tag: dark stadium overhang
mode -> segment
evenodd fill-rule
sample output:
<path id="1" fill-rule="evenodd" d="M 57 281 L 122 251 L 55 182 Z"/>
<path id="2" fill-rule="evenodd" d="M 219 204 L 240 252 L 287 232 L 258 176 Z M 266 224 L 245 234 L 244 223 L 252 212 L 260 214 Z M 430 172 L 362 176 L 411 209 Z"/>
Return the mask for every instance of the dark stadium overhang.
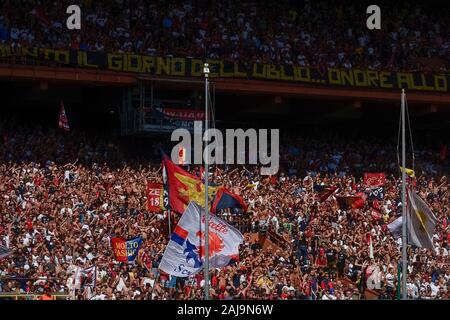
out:
<path id="1" fill-rule="evenodd" d="M 30 80 L 43 81 L 41 80 L 73 83 L 84 84 L 129 86 L 137 83 L 137 79 L 134 75 L 107 71 L 101 71 L 92 69 L 69 68 L 34 66 L 10 65 L 0 64 L 0 78 L 12 80 Z"/>

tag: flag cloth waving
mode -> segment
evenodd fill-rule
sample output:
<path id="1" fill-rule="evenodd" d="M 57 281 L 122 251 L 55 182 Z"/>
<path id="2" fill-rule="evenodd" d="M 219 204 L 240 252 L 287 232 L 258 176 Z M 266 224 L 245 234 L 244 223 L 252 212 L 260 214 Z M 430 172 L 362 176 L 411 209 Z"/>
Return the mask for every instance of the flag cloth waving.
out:
<path id="1" fill-rule="evenodd" d="M 322 185 L 315 184 L 314 187 L 314 191 L 318 192 L 317 193 L 317 198 L 321 203 L 327 200 L 333 193 L 337 192 L 338 188 L 334 186 Z"/>
<path id="2" fill-rule="evenodd" d="M 401 171 L 405 171 L 405 172 L 409 177 L 413 178 L 415 177 L 415 173 L 413 169 L 405 168 L 404 169 L 401 165 L 400 167 L 400 171 L 403 172 Z"/>
<path id="3" fill-rule="evenodd" d="M 142 241 L 142 237 L 137 237 L 133 239 L 127 240 L 120 238 L 111 238 L 112 247 L 114 252 L 115 258 L 117 261 L 122 262 L 134 261 L 138 254 Z"/>
<path id="4" fill-rule="evenodd" d="M 211 212 L 215 213 L 219 210 L 230 208 L 238 208 L 243 210 L 244 212 L 247 211 L 247 205 L 242 197 L 236 194 L 231 192 L 224 187 L 219 187 L 217 191 L 213 201 L 211 205 Z"/>
<path id="5" fill-rule="evenodd" d="M 164 191 L 163 184 L 159 183 L 154 183 L 148 182 L 147 185 L 147 207 L 149 211 L 153 212 L 157 212 L 162 211 L 165 209 L 164 202 Z"/>
<path id="6" fill-rule="evenodd" d="M 359 209 L 364 207 L 365 203 L 365 196 L 363 193 L 359 193 L 353 196 L 337 196 L 336 198 L 339 206 L 341 210 Z"/>
<path id="7" fill-rule="evenodd" d="M 189 173 L 176 165 L 165 155 L 163 157 L 163 173 L 166 177 L 165 185 L 168 193 L 170 209 L 179 213 L 183 213 L 190 201 L 194 201 L 204 207 L 205 201 L 205 187 L 200 178 Z M 211 204 L 218 187 L 209 186 L 208 191 L 210 202 Z"/>
<path id="8" fill-rule="evenodd" d="M 400 215 L 400 217 L 391 222 L 387 225 L 387 228 L 391 233 L 395 240 L 396 239 L 401 238 L 402 234 L 402 218 Z"/>
<path id="9" fill-rule="evenodd" d="M 384 173 L 365 173 L 364 176 L 364 185 L 369 188 L 374 188 L 385 185 L 386 181 L 386 178 Z"/>
<path id="10" fill-rule="evenodd" d="M 165 251 L 159 267 L 163 272 L 180 277 L 187 277 L 200 271 L 203 267 L 205 251 L 204 233 L 205 227 L 205 212 L 201 206 L 194 202 L 190 202 L 186 210 L 179 221 L 173 233 Z M 236 229 L 217 217 L 211 214 L 209 226 L 209 246 L 210 268 L 219 268 L 228 265 L 239 253 L 239 246 L 243 240 L 242 234 Z"/>
<path id="11" fill-rule="evenodd" d="M 66 131 L 70 131 L 70 129 L 68 119 L 65 112 L 64 103 L 61 101 L 60 113 L 58 125 L 59 127 L 60 128 Z"/>
<path id="12" fill-rule="evenodd" d="M 408 218 L 407 220 L 409 236 L 408 242 L 418 247 L 425 248 L 433 248 L 433 243 L 432 238 L 434 233 L 435 227 L 437 220 L 435 216 L 427 205 L 424 200 L 419 197 L 416 192 L 412 191 L 408 191 Z"/>
<path id="13" fill-rule="evenodd" d="M 163 174 L 164 188 L 167 192 L 168 196 L 168 206 L 172 210 L 179 213 L 183 213 L 191 200 L 203 207 L 205 206 L 205 185 L 201 178 L 193 175 L 176 165 L 165 155 L 163 155 Z M 209 185 L 208 190 L 210 211 L 214 213 L 218 210 L 229 208 L 239 208 L 246 212 L 247 206 L 242 197 L 237 194 L 231 192 L 222 186 L 215 186 Z"/>

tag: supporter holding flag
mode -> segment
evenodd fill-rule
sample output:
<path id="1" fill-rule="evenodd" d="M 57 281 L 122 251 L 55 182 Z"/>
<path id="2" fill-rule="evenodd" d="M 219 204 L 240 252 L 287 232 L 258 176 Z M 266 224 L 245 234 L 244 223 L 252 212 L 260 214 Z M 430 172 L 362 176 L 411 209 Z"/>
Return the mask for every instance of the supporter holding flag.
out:
<path id="1" fill-rule="evenodd" d="M 338 188 L 334 186 L 323 185 L 315 184 L 314 187 L 314 191 L 318 192 L 317 193 L 318 198 L 319 202 L 323 202 L 327 200 L 333 193 L 337 192 Z"/>
<path id="2" fill-rule="evenodd" d="M 364 185 L 368 188 L 374 188 L 385 185 L 386 181 L 386 178 L 384 173 L 365 173 L 364 176 Z"/>
<path id="3" fill-rule="evenodd" d="M 159 183 L 155 183 L 149 182 L 147 184 L 147 198 L 148 210 L 152 212 L 159 212 L 165 210 L 164 201 L 164 189 L 163 184 Z"/>
<path id="4" fill-rule="evenodd" d="M 365 196 L 363 193 L 359 193 L 353 196 L 340 196 L 336 197 L 338 202 L 338 204 L 341 210 L 358 209 L 363 208 L 365 204 Z"/>
<path id="5" fill-rule="evenodd" d="M 116 260 L 122 262 L 127 262 L 134 261 L 138 255 L 139 250 L 142 242 L 142 237 L 138 237 L 133 239 L 127 240 L 120 238 L 112 238 L 111 240 L 112 246 Z"/>
<path id="6" fill-rule="evenodd" d="M 243 210 L 244 212 L 247 211 L 247 205 L 244 200 L 240 195 L 233 193 L 223 187 L 219 187 L 211 206 L 211 212 L 215 213 L 219 210 L 230 208 L 238 208 Z"/>

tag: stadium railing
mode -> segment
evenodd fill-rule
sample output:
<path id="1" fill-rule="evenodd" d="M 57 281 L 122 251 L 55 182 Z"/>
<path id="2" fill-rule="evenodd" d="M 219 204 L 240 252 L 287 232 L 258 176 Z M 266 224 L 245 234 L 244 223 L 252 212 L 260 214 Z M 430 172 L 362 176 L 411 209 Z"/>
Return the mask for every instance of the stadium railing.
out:
<path id="1" fill-rule="evenodd" d="M 32 293 L 34 294 L 22 293 L 0 293 L 0 300 L 39 300 L 39 297 L 43 296 L 41 295 L 43 294 L 38 294 Z M 70 295 L 66 294 L 56 293 L 52 294 L 51 293 L 52 300 L 70 300 Z"/>

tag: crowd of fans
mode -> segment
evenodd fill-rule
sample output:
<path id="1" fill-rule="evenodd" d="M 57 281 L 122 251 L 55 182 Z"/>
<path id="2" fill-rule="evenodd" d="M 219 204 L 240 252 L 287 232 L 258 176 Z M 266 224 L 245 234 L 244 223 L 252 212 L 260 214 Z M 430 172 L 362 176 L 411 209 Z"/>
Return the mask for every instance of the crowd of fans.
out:
<path id="1" fill-rule="evenodd" d="M 366 26 L 366 7 L 363 3 L 348 5 L 343 1 L 286 1 L 222 1 L 173 1 L 161 0 L 157 1 L 135 0 L 96 1 L 86 0 L 78 2 L 82 9 L 82 30 L 66 30 L 66 8 L 74 1 L 6 0 L 0 4 L 0 43 L 11 45 L 14 49 L 25 47 L 67 48 L 104 52 L 131 52 L 149 55 L 206 58 L 253 63 L 268 63 L 309 66 L 321 69 L 328 68 L 356 68 L 393 71 L 400 70 L 447 73 L 450 53 L 450 14 L 448 6 L 432 8 L 425 3 L 382 3 L 382 30 L 369 30 Z"/>
<path id="2" fill-rule="evenodd" d="M 17 130 L 2 129 L 3 142 L 0 147 L 0 244 L 12 250 L 13 254 L 0 260 L 0 294 L 36 293 L 48 297 L 56 293 L 66 294 L 71 299 L 107 300 L 112 299 L 202 299 L 204 282 L 202 272 L 190 278 L 178 278 L 159 272 L 158 266 L 169 238 L 166 212 L 148 212 L 146 200 L 146 181 L 160 182 L 162 176 L 159 160 L 129 159 L 117 143 L 88 138 L 80 133 L 65 134 L 33 128 Z M 401 214 L 399 175 L 395 149 L 378 140 L 310 139 L 300 137 L 284 141 L 280 172 L 275 176 L 260 176 L 258 168 L 238 166 L 221 167 L 214 171 L 214 182 L 239 191 L 249 205 L 248 213 L 227 210 L 220 215 L 244 232 L 245 240 L 240 249 L 239 261 L 227 267 L 211 270 L 211 296 L 215 299 L 297 299 L 347 300 L 368 298 L 366 287 L 374 289 L 380 299 L 395 299 L 397 287 L 397 269 L 400 257 L 401 240 L 396 240 L 385 226 Z M 431 149 L 420 149 L 416 156 L 417 191 L 430 205 L 437 218 L 433 250 L 409 247 L 408 297 L 418 299 L 448 299 L 450 279 L 449 249 L 450 199 L 448 179 L 448 160 L 444 153 Z M 363 208 L 344 210 L 339 207 L 334 195 L 322 202 L 318 201 L 315 186 L 321 184 L 339 186 L 339 194 L 351 194 L 363 190 L 362 176 L 363 172 L 386 172 L 385 198 L 379 202 L 379 217 L 373 215 L 371 206 L 367 202 Z M 127 239 L 142 236 L 143 241 L 138 257 L 134 262 L 119 262 L 114 259 L 110 238 L 118 236 Z M 83 270 L 96 265 L 97 273 L 95 285 L 82 276 Z M 259 240 L 271 231 L 280 240 L 263 243 Z M 373 259 L 369 257 L 368 234 L 372 237 Z M 172 213 L 172 220 L 175 225 L 178 215 Z"/>

